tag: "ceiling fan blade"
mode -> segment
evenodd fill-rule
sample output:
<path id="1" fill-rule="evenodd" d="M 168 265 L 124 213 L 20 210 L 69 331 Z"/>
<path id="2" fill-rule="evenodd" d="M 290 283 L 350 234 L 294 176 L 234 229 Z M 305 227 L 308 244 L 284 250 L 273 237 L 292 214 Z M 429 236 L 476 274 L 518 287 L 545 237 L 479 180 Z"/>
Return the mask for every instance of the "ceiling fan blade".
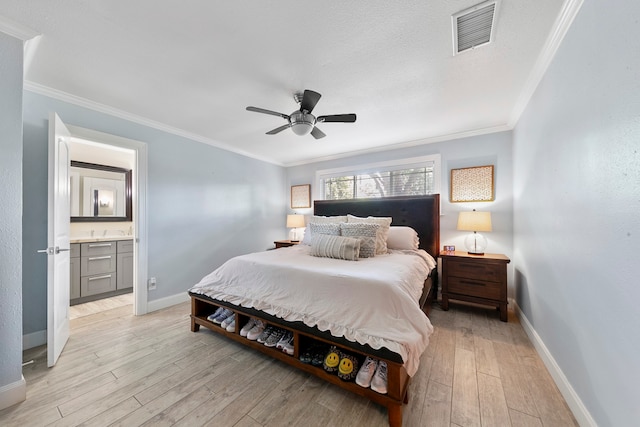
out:
<path id="1" fill-rule="evenodd" d="M 300 112 L 305 110 L 310 114 L 314 108 L 321 97 L 321 94 L 311 90 L 305 90 L 303 96 L 301 103 Z"/>
<path id="2" fill-rule="evenodd" d="M 274 129 L 268 132 L 265 133 L 269 135 L 274 135 L 286 129 L 291 127 L 291 125 L 292 124 L 288 123 L 284 125 Z"/>
<path id="3" fill-rule="evenodd" d="M 269 110 L 256 107 L 248 106 L 250 107 L 246 107 L 246 110 L 249 111 L 266 114 L 277 116 L 281 117 L 287 120 L 289 119 L 289 116 L 285 114 Z"/>
<path id="4" fill-rule="evenodd" d="M 351 123 L 356 121 L 356 114 L 340 114 L 336 115 L 331 115 L 321 116 L 317 117 L 317 121 L 320 122 L 338 122 Z"/>
<path id="5" fill-rule="evenodd" d="M 315 139 L 319 139 L 324 137 L 327 135 L 320 130 L 316 127 L 314 127 L 311 132 L 311 134 Z"/>

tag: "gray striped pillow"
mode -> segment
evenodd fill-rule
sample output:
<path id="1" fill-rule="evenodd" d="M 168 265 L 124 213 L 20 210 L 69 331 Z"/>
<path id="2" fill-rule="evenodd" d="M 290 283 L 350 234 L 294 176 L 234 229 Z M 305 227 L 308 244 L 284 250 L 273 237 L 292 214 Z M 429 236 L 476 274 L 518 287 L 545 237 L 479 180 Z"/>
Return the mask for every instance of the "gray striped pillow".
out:
<path id="1" fill-rule="evenodd" d="M 354 261 L 358 260 L 360 249 L 360 239 L 355 238 L 321 234 L 314 234 L 311 246 L 311 255 L 318 257 L 324 257 L 348 260 Z"/>

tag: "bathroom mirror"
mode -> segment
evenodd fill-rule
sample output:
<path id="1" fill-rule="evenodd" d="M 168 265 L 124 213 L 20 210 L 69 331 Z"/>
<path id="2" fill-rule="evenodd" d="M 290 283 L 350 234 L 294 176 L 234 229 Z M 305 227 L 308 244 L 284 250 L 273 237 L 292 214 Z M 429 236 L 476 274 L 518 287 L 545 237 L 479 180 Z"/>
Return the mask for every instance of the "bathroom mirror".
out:
<path id="1" fill-rule="evenodd" d="M 132 221 L 132 171 L 128 169 L 71 160 L 70 173 L 70 202 L 71 222 L 107 222 Z"/>

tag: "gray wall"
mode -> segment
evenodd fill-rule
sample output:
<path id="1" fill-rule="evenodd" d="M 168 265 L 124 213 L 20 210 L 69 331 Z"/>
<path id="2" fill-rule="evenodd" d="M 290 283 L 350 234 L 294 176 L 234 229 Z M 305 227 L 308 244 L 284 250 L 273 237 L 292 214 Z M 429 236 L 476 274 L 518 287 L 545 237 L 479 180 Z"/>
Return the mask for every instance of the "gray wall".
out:
<path id="1" fill-rule="evenodd" d="M 22 281 L 21 259 L 22 255 L 22 105 L 23 42 L 0 32 L 0 99 L 0 285 L 0 390 L 7 386 L 12 389 L 22 378 L 22 297 L 21 293 Z"/>
<path id="2" fill-rule="evenodd" d="M 441 183 L 441 246 L 452 243 L 457 249 L 464 250 L 464 239 L 469 232 L 456 231 L 458 212 L 473 209 L 490 211 L 492 215 L 493 231 L 484 234 L 488 241 L 487 252 L 505 254 L 510 257 L 513 251 L 512 240 L 512 159 L 511 132 L 497 133 L 442 142 L 418 145 L 412 147 L 373 153 L 292 167 L 287 168 L 287 177 L 289 185 L 312 184 L 312 193 L 319 194 L 315 180 L 316 171 L 320 170 L 437 154 L 441 155 L 442 168 Z M 483 165 L 494 165 L 495 193 L 495 201 L 484 203 L 449 203 L 449 196 L 450 169 Z M 310 214 L 312 210 L 296 210 L 300 213 Z M 510 282 L 513 276 L 509 274 Z"/>
<path id="3" fill-rule="evenodd" d="M 613 4 L 603 0 L 584 1 L 584 4 L 514 132 L 514 179 L 515 257 L 517 301 L 553 357 L 597 424 L 601 426 L 636 426 L 640 418 L 640 362 L 639 308 L 640 294 L 637 271 L 640 248 L 640 38 L 640 2 L 630 0 Z"/>
<path id="4" fill-rule="evenodd" d="M 148 292 L 150 301 L 184 292 L 203 277 L 232 256 L 273 247 L 273 239 L 282 238 L 287 199 L 284 168 L 256 160 L 108 115 L 30 92 L 24 91 L 24 193 L 23 288 L 24 310 L 31 314 L 24 317 L 24 334 L 46 330 L 46 260 L 34 252 L 47 244 L 47 137 L 49 112 L 56 111 L 65 123 L 140 141 L 148 144 L 148 190 L 147 194 L 148 232 L 148 274 L 157 278 L 157 290 Z"/>

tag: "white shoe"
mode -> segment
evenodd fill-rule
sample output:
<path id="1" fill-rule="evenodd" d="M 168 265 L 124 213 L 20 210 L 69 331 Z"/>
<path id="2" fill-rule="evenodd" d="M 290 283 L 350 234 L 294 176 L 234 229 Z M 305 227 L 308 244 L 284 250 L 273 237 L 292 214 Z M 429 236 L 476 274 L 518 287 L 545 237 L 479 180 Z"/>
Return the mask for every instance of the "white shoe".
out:
<path id="1" fill-rule="evenodd" d="M 223 309 L 223 310 L 219 315 L 214 318 L 213 317 L 213 322 L 217 324 L 221 324 L 226 318 L 233 315 L 233 313 L 231 310 L 227 309 Z"/>
<path id="2" fill-rule="evenodd" d="M 387 365 L 385 361 L 380 361 L 377 368 L 370 385 L 371 389 L 381 394 L 387 394 Z"/>
<path id="3" fill-rule="evenodd" d="M 266 323 L 260 320 L 256 320 L 254 326 L 249 330 L 247 334 L 247 338 L 250 340 L 254 340 L 255 341 L 264 331 L 266 327 Z"/>
<path id="4" fill-rule="evenodd" d="M 376 371 L 378 364 L 377 360 L 367 356 L 356 377 L 355 382 L 362 387 L 367 388 L 371 385 L 372 379 Z"/>
<path id="5" fill-rule="evenodd" d="M 258 319 L 252 318 L 250 318 L 248 322 L 244 325 L 240 331 L 240 335 L 244 337 L 246 337 L 249 331 L 254 327 L 257 320 Z"/>
<path id="6" fill-rule="evenodd" d="M 224 329 L 226 329 L 229 325 L 230 323 L 234 322 L 235 325 L 235 316 L 232 314 L 224 319 L 220 324 L 220 326 Z"/>
<path id="7" fill-rule="evenodd" d="M 235 318 L 235 316 L 232 316 L 231 321 L 227 324 L 226 328 L 225 328 L 227 332 L 235 332 L 236 323 Z"/>

